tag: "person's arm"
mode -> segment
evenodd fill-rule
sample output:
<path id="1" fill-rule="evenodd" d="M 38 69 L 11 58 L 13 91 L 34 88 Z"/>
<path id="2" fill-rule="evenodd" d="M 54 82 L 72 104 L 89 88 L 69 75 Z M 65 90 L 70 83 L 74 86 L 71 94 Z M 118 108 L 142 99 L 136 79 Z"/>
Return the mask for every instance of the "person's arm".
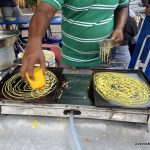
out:
<path id="1" fill-rule="evenodd" d="M 28 72 L 30 78 L 33 79 L 33 71 L 35 63 L 38 62 L 40 65 L 44 73 L 46 71 L 45 60 L 44 54 L 43 53 L 41 49 L 42 43 L 42 39 L 45 34 L 48 27 L 50 21 L 56 12 L 56 9 L 48 3 L 43 2 L 39 4 L 36 11 L 31 20 L 31 22 L 29 26 L 29 36 L 23 59 L 21 70 L 20 69 L 22 79 L 26 80 L 25 73 Z"/>
<path id="2" fill-rule="evenodd" d="M 115 14 L 115 26 L 114 31 L 112 35 L 112 40 L 113 38 L 116 42 L 118 46 L 122 41 L 123 39 L 123 31 L 125 24 L 127 20 L 128 14 L 128 6 L 124 6 L 126 7 L 116 9 Z"/>
<path id="3" fill-rule="evenodd" d="M 150 4 L 148 4 L 145 9 L 145 14 L 148 16 L 150 16 Z"/>

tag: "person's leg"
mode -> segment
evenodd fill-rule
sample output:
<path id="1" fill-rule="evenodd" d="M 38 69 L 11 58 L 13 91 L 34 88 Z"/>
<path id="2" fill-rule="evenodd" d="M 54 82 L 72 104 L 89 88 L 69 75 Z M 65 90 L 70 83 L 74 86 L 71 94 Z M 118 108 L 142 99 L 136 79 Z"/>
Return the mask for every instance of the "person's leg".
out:
<path id="1" fill-rule="evenodd" d="M 124 46 L 120 46 L 116 48 L 115 60 L 113 61 L 117 62 L 121 62 L 124 63 L 125 67 L 125 69 L 127 69 L 130 62 L 131 58 L 128 45 Z"/>
<path id="2" fill-rule="evenodd" d="M 12 7 L 2 7 L 1 10 L 3 17 L 5 17 L 12 16 L 13 12 Z M 9 30 L 10 29 L 10 25 L 6 25 L 6 29 Z"/>
<path id="3" fill-rule="evenodd" d="M 15 6 L 17 7 L 13 7 L 13 14 L 11 14 L 15 17 L 22 15 L 22 13 L 19 7 L 20 6 Z"/>
<path id="4" fill-rule="evenodd" d="M 10 7 L 3 7 L 1 8 L 3 17 L 5 17 L 12 16 L 13 12 L 12 8 Z"/>
<path id="5" fill-rule="evenodd" d="M 21 8 L 20 10 L 19 6 L 15 6 L 17 7 L 13 7 L 13 17 L 18 17 L 22 15 Z M 22 25 L 16 25 L 15 29 L 17 26 L 18 29 L 22 27 L 20 26 L 24 26 Z"/>

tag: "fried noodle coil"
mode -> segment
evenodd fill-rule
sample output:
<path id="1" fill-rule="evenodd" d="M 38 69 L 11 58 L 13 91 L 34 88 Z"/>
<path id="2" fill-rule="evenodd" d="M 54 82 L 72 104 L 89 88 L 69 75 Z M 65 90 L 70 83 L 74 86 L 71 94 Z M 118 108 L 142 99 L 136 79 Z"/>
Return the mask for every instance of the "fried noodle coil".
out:
<path id="1" fill-rule="evenodd" d="M 46 85 L 42 88 L 37 90 L 33 90 L 29 85 L 29 84 L 24 82 L 21 78 L 20 73 L 18 73 L 14 75 L 9 79 L 5 82 L 2 88 L 2 93 L 6 98 L 10 99 L 14 99 L 27 100 L 39 98 L 43 96 L 45 96 L 53 92 L 56 88 L 58 80 L 56 76 L 50 71 L 47 71 L 46 75 L 45 76 Z"/>
<path id="2" fill-rule="evenodd" d="M 120 73 L 104 72 L 102 73 L 97 73 L 95 74 L 93 79 L 96 90 L 105 100 L 124 106 L 137 106 L 142 105 L 147 103 L 150 97 L 150 88 L 142 81 L 135 78 L 131 77 L 126 74 Z"/>

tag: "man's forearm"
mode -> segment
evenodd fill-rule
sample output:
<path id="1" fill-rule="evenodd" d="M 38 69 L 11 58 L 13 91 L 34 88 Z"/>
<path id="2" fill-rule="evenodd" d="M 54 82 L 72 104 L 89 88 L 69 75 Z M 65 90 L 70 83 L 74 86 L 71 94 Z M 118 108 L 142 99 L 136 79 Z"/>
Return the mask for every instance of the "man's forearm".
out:
<path id="1" fill-rule="evenodd" d="M 120 8 L 115 11 L 115 31 L 116 29 L 123 30 L 128 17 L 128 6 L 126 7 Z"/>
<path id="2" fill-rule="evenodd" d="M 49 25 L 49 23 L 52 18 L 56 12 L 56 9 L 48 4 L 46 3 L 41 3 L 38 7 L 36 11 L 31 20 L 31 22 L 29 26 L 29 35 L 28 44 L 32 44 L 32 43 L 34 40 L 41 41 L 46 32 L 47 29 Z"/>

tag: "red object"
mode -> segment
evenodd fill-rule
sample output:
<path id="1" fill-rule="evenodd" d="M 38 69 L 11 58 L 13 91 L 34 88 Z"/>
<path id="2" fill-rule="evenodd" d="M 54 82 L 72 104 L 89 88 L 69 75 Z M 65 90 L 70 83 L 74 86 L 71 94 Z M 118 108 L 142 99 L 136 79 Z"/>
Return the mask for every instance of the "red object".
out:
<path id="1" fill-rule="evenodd" d="M 61 48 L 59 46 L 52 44 L 42 44 L 42 48 L 47 48 L 51 50 L 51 51 L 55 53 L 55 57 L 57 62 L 60 67 L 61 63 Z"/>

